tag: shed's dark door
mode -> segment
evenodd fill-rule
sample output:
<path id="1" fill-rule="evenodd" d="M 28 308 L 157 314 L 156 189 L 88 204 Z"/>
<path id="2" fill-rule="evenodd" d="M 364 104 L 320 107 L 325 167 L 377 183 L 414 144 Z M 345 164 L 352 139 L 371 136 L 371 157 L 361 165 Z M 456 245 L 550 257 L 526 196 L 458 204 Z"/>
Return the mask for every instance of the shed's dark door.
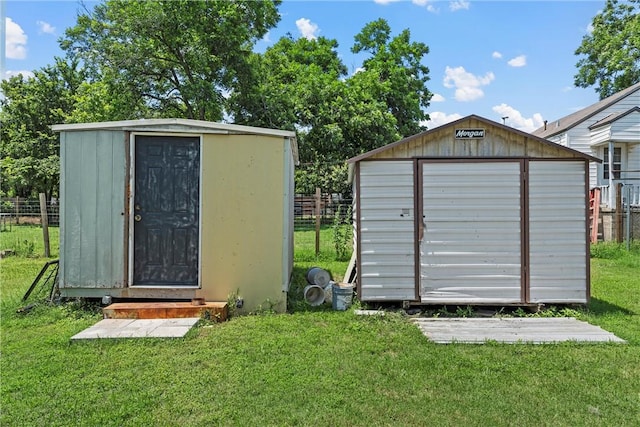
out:
<path id="1" fill-rule="evenodd" d="M 163 285 L 194 286 L 198 284 L 199 210 L 199 164 L 200 160 L 199 137 L 137 136 L 135 141 L 134 238 L 134 262 L 133 285 Z"/>

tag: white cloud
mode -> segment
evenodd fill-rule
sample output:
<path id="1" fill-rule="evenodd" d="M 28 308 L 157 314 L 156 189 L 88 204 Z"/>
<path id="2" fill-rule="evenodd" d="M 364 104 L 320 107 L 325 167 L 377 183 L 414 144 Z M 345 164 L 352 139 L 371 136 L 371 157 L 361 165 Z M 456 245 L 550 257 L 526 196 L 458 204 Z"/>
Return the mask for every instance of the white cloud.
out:
<path id="1" fill-rule="evenodd" d="M 564 92 L 565 93 L 570 91 L 573 90 L 573 86 L 566 86 L 562 88 L 562 92 Z"/>
<path id="2" fill-rule="evenodd" d="M 44 21 L 37 21 L 38 28 L 40 33 L 53 34 L 55 34 L 55 31 L 57 29 L 50 24 Z"/>
<path id="3" fill-rule="evenodd" d="M 356 68 L 355 69 L 353 73 L 354 75 L 360 72 L 366 71 L 364 67 L 358 67 Z"/>
<path id="4" fill-rule="evenodd" d="M 375 3 L 383 5 L 386 5 L 390 3 L 401 1 L 402 0 L 374 0 Z"/>
<path id="5" fill-rule="evenodd" d="M 313 23 L 307 18 L 301 18 L 296 21 L 296 25 L 298 29 L 303 37 L 309 40 L 313 40 L 317 39 L 317 36 L 319 32 L 319 28 L 317 24 Z"/>
<path id="6" fill-rule="evenodd" d="M 466 10 L 468 10 L 470 6 L 470 2 L 465 0 L 453 0 L 455 1 L 450 1 L 449 6 L 451 11 Z"/>
<path id="7" fill-rule="evenodd" d="M 522 67 L 526 65 L 526 55 L 521 55 L 512 59 L 507 62 L 509 66 L 516 67 Z"/>
<path id="8" fill-rule="evenodd" d="M 436 13 L 440 10 L 433 5 L 433 0 L 412 0 L 412 3 L 418 6 L 425 7 L 426 7 L 427 11 L 434 13 Z"/>
<path id="9" fill-rule="evenodd" d="M 9 59 L 25 59 L 27 52 L 26 46 L 27 42 L 27 37 L 22 28 L 10 18 L 6 17 L 5 21 L 6 27 L 6 41 L 5 39 L 6 57 Z"/>
<path id="10" fill-rule="evenodd" d="M 530 118 L 526 118 L 516 109 L 506 104 L 503 103 L 493 107 L 492 110 L 501 116 L 499 118 L 506 117 L 505 124 L 525 132 L 531 132 L 540 127 L 544 124 L 542 116 L 540 113 L 536 113 Z"/>
<path id="11" fill-rule="evenodd" d="M 9 70 L 5 71 L 5 76 L 4 74 L 3 79 L 8 79 L 15 76 L 22 74 L 22 76 L 26 79 L 33 77 L 34 77 L 34 73 L 31 71 L 24 70 L 16 71 Z"/>
<path id="12" fill-rule="evenodd" d="M 500 52 L 496 51 L 495 50 L 492 54 L 492 58 L 496 59 L 500 59 L 502 58 L 502 54 Z"/>
<path id="13" fill-rule="evenodd" d="M 420 125 L 425 126 L 429 129 L 432 129 L 437 127 L 454 121 L 462 118 L 462 115 L 455 113 L 451 114 L 447 114 L 443 112 L 430 112 L 429 115 L 430 119 L 427 121 L 421 122 Z"/>
<path id="14" fill-rule="evenodd" d="M 447 66 L 445 70 L 444 86 L 448 88 L 455 88 L 455 99 L 463 102 L 472 101 L 483 97 L 484 93 L 481 87 L 489 84 L 495 79 L 495 75 L 491 72 L 486 73 L 484 76 L 477 76 L 466 71 L 462 66 L 454 68 Z"/>
<path id="15" fill-rule="evenodd" d="M 430 101 L 433 102 L 444 102 L 445 100 L 445 98 L 441 95 L 436 93 L 435 95 L 434 93 Z"/>
<path id="16" fill-rule="evenodd" d="M 591 35 L 595 29 L 593 25 L 593 21 L 586 26 L 586 28 L 585 29 L 583 26 L 582 31 L 589 35 Z M 595 15 L 596 16 L 601 15 L 603 11 L 602 10 L 598 10 Z"/>

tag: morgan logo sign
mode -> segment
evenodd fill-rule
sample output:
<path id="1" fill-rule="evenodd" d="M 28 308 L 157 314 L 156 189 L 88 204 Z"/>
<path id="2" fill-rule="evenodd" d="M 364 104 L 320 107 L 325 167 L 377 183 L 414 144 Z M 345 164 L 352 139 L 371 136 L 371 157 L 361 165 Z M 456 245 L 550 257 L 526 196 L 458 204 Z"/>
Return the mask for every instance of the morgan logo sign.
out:
<path id="1" fill-rule="evenodd" d="M 485 134 L 485 130 L 483 129 L 456 129 L 455 132 L 455 139 L 467 139 L 480 138 L 484 138 Z"/>

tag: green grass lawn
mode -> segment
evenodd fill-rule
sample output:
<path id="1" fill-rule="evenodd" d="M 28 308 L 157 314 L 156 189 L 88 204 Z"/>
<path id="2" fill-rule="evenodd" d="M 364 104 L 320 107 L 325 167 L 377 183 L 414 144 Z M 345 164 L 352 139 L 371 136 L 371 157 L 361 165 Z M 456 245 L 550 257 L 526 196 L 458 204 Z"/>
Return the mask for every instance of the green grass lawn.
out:
<path id="1" fill-rule="evenodd" d="M 325 308 L 306 309 L 300 302 L 292 314 L 235 317 L 222 324 L 203 323 L 182 339 L 110 340 L 71 343 L 68 338 L 99 320 L 101 315 L 74 302 L 55 306 L 40 304 L 27 314 L 16 313 L 22 295 L 46 259 L 13 257 L 0 261 L 0 376 L 0 426 L 139 426 L 285 425 L 368 426 L 388 425 L 551 426 L 640 426 L 640 251 L 637 246 L 631 255 L 610 246 L 592 259 L 592 303 L 579 316 L 626 339 L 629 344 L 488 345 L 439 345 L 428 342 L 404 316 L 395 312 L 381 318 L 355 316 L 352 311 L 334 312 Z M 319 264 L 328 268 L 338 280 L 348 261 L 335 261 L 329 229 L 324 229 L 321 257 L 315 259 L 312 231 L 296 231 L 296 275 L 302 275 L 308 267 Z M 2 232 L 0 243 L 9 237 Z"/>

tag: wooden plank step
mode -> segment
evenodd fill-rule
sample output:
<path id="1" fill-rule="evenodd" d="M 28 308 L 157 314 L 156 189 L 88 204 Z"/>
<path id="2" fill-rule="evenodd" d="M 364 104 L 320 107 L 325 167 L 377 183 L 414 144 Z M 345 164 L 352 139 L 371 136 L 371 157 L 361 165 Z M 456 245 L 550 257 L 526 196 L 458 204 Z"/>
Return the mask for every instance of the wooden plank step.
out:
<path id="1" fill-rule="evenodd" d="M 177 318 L 186 318 L 201 317 L 212 320 L 225 321 L 228 315 L 228 304 L 225 302 L 211 302 L 205 301 L 203 304 L 197 305 L 191 302 L 131 302 L 115 303 L 103 308 L 103 317 L 109 319 L 154 319 Z"/>

